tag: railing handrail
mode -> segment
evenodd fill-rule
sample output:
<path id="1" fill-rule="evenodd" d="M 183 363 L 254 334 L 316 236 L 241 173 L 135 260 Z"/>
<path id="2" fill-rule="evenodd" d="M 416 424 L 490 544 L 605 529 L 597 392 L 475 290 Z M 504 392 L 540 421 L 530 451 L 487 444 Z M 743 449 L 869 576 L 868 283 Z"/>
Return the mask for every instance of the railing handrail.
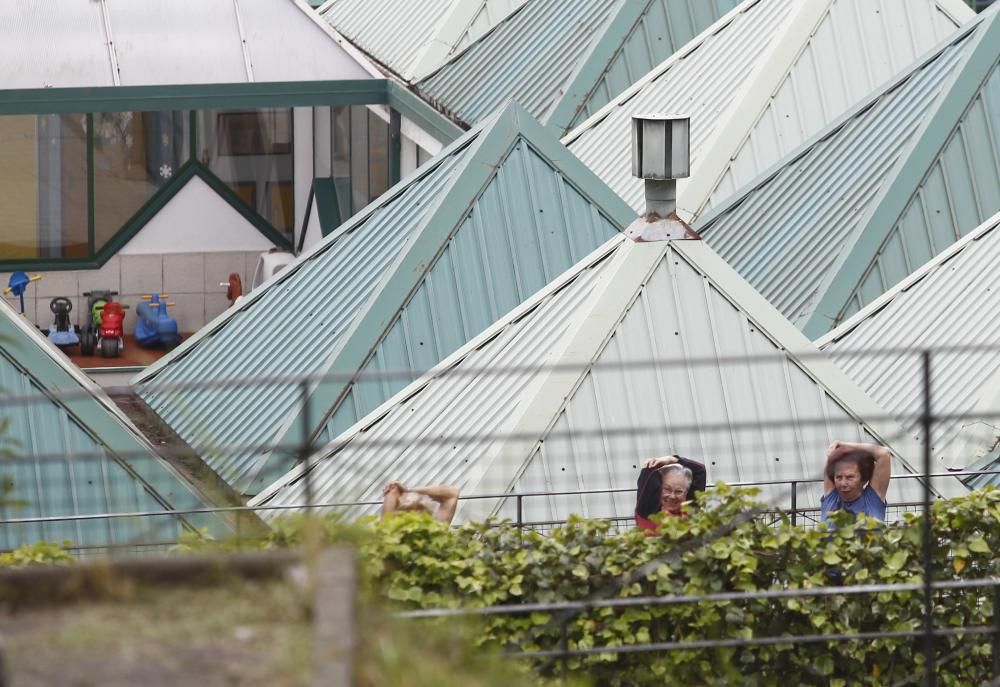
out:
<path id="1" fill-rule="evenodd" d="M 572 601 L 524 604 L 510 604 L 482 607 L 438 608 L 398 612 L 396 616 L 402 618 L 454 617 L 476 615 L 501 615 L 537 612 L 568 611 L 582 611 L 598 608 L 615 608 L 656 605 L 672 605 L 765 599 L 799 598 L 808 597 L 923 591 L 925 586 L 924 582 L 913 583 L 876 584 L 765 590 L 753 592 L 725 592 L 706 594 L 649 596 L 602 599 L 590 601 Z M 991 577 L 966 580 L 932 581 L 930 585 L 932 591 L 1000 587 L 1000 578 Z"/>

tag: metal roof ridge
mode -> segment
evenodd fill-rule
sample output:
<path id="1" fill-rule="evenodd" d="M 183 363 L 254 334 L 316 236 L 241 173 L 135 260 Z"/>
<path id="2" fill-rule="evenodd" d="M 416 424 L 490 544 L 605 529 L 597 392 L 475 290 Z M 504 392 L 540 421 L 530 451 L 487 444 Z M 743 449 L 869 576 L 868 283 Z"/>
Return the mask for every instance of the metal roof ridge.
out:
<path id="1" fill-rule="evenodd" d="M 761 173 L 697 218 L 697 223 L 702 226 L 701 233 L 707 231 L 710 225 L 721 216 L 731 211 L 757 190 L 766 185 L 783 170 L 807 154 L 818 144 L 835 135 L 853 120 L 878 104 L 881 99 L 903 86 L 916 73 L 941 57 L 946 50 L 978 30 L 983 15 L 979 15 L 976 19 L 956 31 L 873 91 L 865 98 L 857 103 Z"/>
<path id="2" fill-rule="evenodd" d="M 574 116 L 597 88 L 602 79 L 608 72 L 614 59 L 621 50 L 625 40 L 648 12 L 651 2 L 639 3 L 622 0 L 609 15 L 602 35 L 596 37 L 567 78 L 561 90 L 561 95 L 552 102 L 547 111 L 540 119 L 546 126 L 551 127 L 560 134 L 566 133 L 566 126 L 571 123 Z M 583 79 L 584 74 L 589 74 L 599 67 L 597 78 Z"/>
<path id="3" fill-rule="evenodd" d="M 495 117 L 474 143 L 462 168 L 456 172 L 450 183 L 438 196 L 437 205 L 388 269 L 361 311 L 355 317 L 325 365 L 326 373 L 339 377 L 337 382 L 317 387 L 311 397 L 312 405 L 324 409 L 310 430 L 312 439 L 316 437 L 354 385 L 363 366 L 376 346 L 384 339 L 398 314 L 408 303 L 413 294 L 436 263 L 444 247 L 459 228 L 470 207 L 474 204 L 518 141 L 523 141 L 534 150 L 539 149 L 543 158 L 604 213 L 620 224 L 626 212 L 632 213 L 625 203 L 612 194 L 596 199 L 594 191 L 607 190 L 605 186 L 517 103 L 510 101 Z M 279 430 L 277 445 L 289 440 L 295 424 L 295 417 L 288 417 L 286 426 Z M 566 154 L 561 161 L 544 149 L 557 147 Z M 270 452 L 261 455 L 259 463 L 262 467 L 270 456 Z M 377 336 L 367 336 L 370 327 L 378 329 Z M 340 380 L 340 375 L 351 375 L 350 380 Z M 566 173 L 575 161 L 577 169 Z M 621 207 L 612 207 L 617 200 Z"/>
<path id="4" fill-rule="evenodd" d="M 569 146 L 586 131 L 591 129 L 608 116 L 613 109 L 624 104 L 647 85 L 660 77 L 677 63 L 685 59 L 699 48 L 708 39 L 722 31 L 732 24 L 739 15 L 751 10 L 765 0 L 746 0 L 721 17 L 662 62 L 628 88 L 575 127 L 560 139 L 563 144 Z"/>
<path id="5" fill-rule="evenodd" d="M 724 115 L 719 117 L 710 137 L 701 147 L 690 180 L 678 194 L 677 202 L 678 212 L 689 220 L 697 218 L 720 181 L 732 165 L 734 154 L 747 139 L 799 58 L 809 45 L 818 27 L 829 17 L 831 8 L 837 0 L 812 0 L 797 5 L 795 10 L 785 19 L 783 31 L 775 34 L 765 53 L 758 61 L 755 70 L 732 99 Z"/>
<path id="6" fill-rule="evenodd" d="M 631 304 L 644 286 L 650 274 L 660 263 L 670 243 L 664 242 L 637 243 L 625 240 L 619 244 L 581 307 L 574 314 L 572 323 L 551 352 L 550 367 L 536 374 L 521 393 L 528 403 L 518 403 L 517 411 L 502 432 L 511 438 L 493 442 L 488 453 L 470 474 L 469 482 L 476 484 L 476 492 L 503 493 L 511 489 L 530 463 L 536 446 L 545 439 L 620 325 Z M 493 514 L 502 503 L 502 498 L 493 503 L 485 500 L 463 506 L 467 517 L 472 510 L 474 518 Z"/>
<path id="7" fill-rule="evenodd" d="M 814 344 L 704 241 L 681 241 L 668 244 L 700 270 L 720 293 L 747 315 L 768 338 L 856 420 L 876 439 L 885 445 L 891 447 L 907 469 L 914 474 L 921 472 L 913 467 L 903 456 L 919 457 L 917 442 L 906 432 L 902 432 L 894 420 L 867 421 L 866 417 L 888 417 L 887 412 L 844 372 L 829 356 L 821 355 Z M 941 493 L 945 495 L 961 493 L 957 485 L 949 484 Z M 898 441 L 889 441 L 888 437 L 903 437 Z"/>
<path id="8" fill-rule="evenodd" d="M 459 364 L 470 355 L 497 337 L 507 328 L 529 314 L 561 290 L 569 286 L 586 270 L 592 268 L 613 254 L 625 240 L 623 235 L 619 234 L 608 241 L 499 319 L 464 345 L 443 359 L 418 378 L 393 395 L 374 410 L 343 431 L 339 436 L 317 451 L 326 458 L 335 454 L 350 442 L 354 436 L 377 423 L 393 408 L 414 395 L 433 381 Z M 305 465 L 299 465 L 281 477 L 250 500 L 248 505 L 259 505 L 265 503 L 283 487 L 299 479 L 305 471 Z"/>
<path id="9" fill-rule="evenodd" d="M 805 333 L 815 335 L 826 326 L 828 315 L 822 314 L 837 306 L 837 314 L 843 313 L 847 301 L 856 290 L 858 282 L 874 259 L 861 259 L 864 253 L 873 255 L 889 236 L 936 159 L 980 91 L 1000 59 L 1000 4 L 980 14 L 975 27 L 978 35 L 971 37 L 973 43 L 966 48 L 967 53 L 931 106 L 932 110 L 922 123 L 894 165 L 888 181 L 880 187 L 875 201 L 866 212 L 853 237 L 841 252 L 835 268 L 830 271 L 820 286 L 821 297 L 812 307 L 812 312 L 802 328 Z"/>
<path id="10" fill-rule="evenodd" d="M 915 270 L 908 276 L 832 330 L 828 331 L 813 341 L 819 350 L 823 350 L 847 336 L 861 324 L 876 315 L 901 294 L 907 291 L 959 254 L 969 248 L 969 244 L 974 243 L 990 232 L 1000 228 L 1000 212 L 997 212 L 972 231 L 950 245 Z"/>
<path id="11" fill-rule="evenodd" d="M 296 257 L 294 261 L 263 284 L 252 291 L 238 303 L 232 305 L 185 340 L 176 348 L 144 369 L 129 380 L 129 384 L 134 386 L 149 380 L 174 361 L 182 357 L 234 317 L 242 310 L 259 300 L 267 290 L 291 276 L 316 255 L 332 248 L 335 243 L 364 224 L 376 210 L 398 198 L 414 183 L 437 170 L 447 159 L 472 143 L 494 119 L 497 115 L 481 123 L 448 145 L 433 159 L 402 179 L 374 201 L 357 212 L 327 236 Z"/>
<path id="12" fill-rule="evenodd" d="M 501 20 L 492 26 L 483 34 L 458 51 L 449 56 L 448 59 L 433 70 L 413 81 L 412 84 L 423 97 L 423 90 L 419 88 L 421 84 L 432 78 L 447 67 L 460 59 L 469 51 L 485 41 L 502 26 L 511 21 L 526 9 L 526 7 L 533 2 L 549 1 L 547 0 L 526 0 L 523 4 Z"/>
<path id="13" fill-rule="evenodd" d="M 393 323 L 402 303 L 406 303 L 433 265 L 447 239 L 443 237 L 435 242 L 436 234 L 452 235 L 468 208 L 495 173 L 497 167 L 517 138 L 517 126 L 511 127 L 509 120 L 517 118 L 519 105 L 504 107 L 477 136 L 471 138 L 465 159 L 433 201 L 434 206 L 426 215 L 421 225 L 413 229 L 410 236 L 359 311 L 355 314 L 326 361 L 319 366 L 325 375 L 332 375 L 336 380 L 314 385 L 310 395 L 310 405 L 321 409 L 308 428 L 310 440 L 315 438 L 354 384 L 363 364 L 374 348 L 373 343 L 382 340 Z M 251 469 L 247 471 L 245 481 L 251 485 L 277 449 L 291 439 L 301 412 L 293 407 L 279 427 L 271 450 L 260 452 Z M 375 337 L 367 337 L 367 328 L 381 329 Z M 464 187 L 471 181 L 474 187 L 467 195 Z M 487 154 L 485 161 L 479 157 L 484 150 Z M 340 379 L 341 375 L 350 375 L 350 379 Z"/>

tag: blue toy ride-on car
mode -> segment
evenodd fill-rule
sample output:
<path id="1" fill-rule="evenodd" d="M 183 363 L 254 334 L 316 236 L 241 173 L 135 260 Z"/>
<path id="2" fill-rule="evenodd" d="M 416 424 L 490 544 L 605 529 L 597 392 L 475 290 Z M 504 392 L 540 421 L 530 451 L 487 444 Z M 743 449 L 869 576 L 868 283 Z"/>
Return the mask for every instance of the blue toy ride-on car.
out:
<path id="1" fill-rule="evenodd" d="M 70 321 L 69 315 L 73 307 L 72 303 L 68 298 L 60 296 L 52 299 L 49 305 L 50 309 L 54 316 L 54 321 L 48 332 L 48 339 L 58 347 L 63 348 L 79 345 L 80 339 Z"/>
<path id="2" fill-rule="evenodd" d="M 179 344 L 181 339 L 176 320 L 169 315 L 168 308 L 176 303 L 166 301 L 167 294 L 154 294 L 143 297 L 146 302 L 139 303 L 136 308 L 137 316 L 135 335 L 137 343 L 144 346 L 163 345 L 169 349 Z"/>

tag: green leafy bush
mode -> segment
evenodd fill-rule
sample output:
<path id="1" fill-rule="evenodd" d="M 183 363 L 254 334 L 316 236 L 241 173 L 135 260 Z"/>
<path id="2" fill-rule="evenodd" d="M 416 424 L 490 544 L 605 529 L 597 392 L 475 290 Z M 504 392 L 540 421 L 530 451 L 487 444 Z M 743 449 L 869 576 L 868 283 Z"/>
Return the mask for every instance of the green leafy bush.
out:
<path id="1" fill-rule="evenodd" d="M 0 566 L 15 567 L 44 564 L 61 564 L 75 561 L 74 556 L 64 549 L 73 545 L 68 540 L 61 543 L 41 541 L 28 545 L 27 544 L 8 552 L 0 553 Z"/>
<path id="2" fill-rule="evenodd" d="M 832 530 L 795 528 L 785 519 L 773 525 L 758 518 L 741 522 L 740 516 L 754 508 L 751 492 L 719 486 L 689 518 L 664 520 L 662 537 L 648 538 L 638 531 L 610 535 L 608 523 L 575 519 L 545 535 L 487 524 L 448 528 L 425 517 L 402 515 L 377 523 L 361 547 L 366 576 L 376 591 L 408 608 L 510 604 L 616 597 L 682 595 L 879 583 L 922 582 L 921 518 L 911 513 L 896 527 L 843 515 Z M 712 639 L 921 630 L 922 592 L 916 592 L 592 609 L 568 621 L 568 646 L 573 649 Z M 912 676 L 924 662 L 918 638 L 864 640 L 615 654 L 611 652 L 574 657 L 567 662 L 571 674 L 593 678 L 597 684 L 636 685 L 671 683 L 709 685 L 824 685 L 889 684 Z M 988 489 L 933 505 L 935 580 L 985 578 L 1000 572 L 994 552 L 1000 550 L 1000 490 Z M 478 643 L 524 651 L 558 648 L 561 639 L 558 614 L 536 613 L 488 617 Z M 939 685 L 975 685 L 989 676 L 989 635 L 970 635 L 938 639 Z M 991 590 L 937 591 L 934 610 L 935 625 L 949 628 L 992 624 L 993 595 Z M 542 675 L 559 674 L 559 662 L 538 660 L 536 667 Z M 639 576 L 633 572 L 649 563 Z"/>
<path id="3" fill-rule="evenodd" d="M 187 550 L 297 547 L 310 537 L 328 543 L 349 541 L 358 547 L 365 597 L 389 599 L 399 608 L 465 607 L 614 598 L 922 582 L 922 517 L 912 513 L 893 527 L 842 514 L 832 528 L 807 529 L 745 516 L 754 512 L 753 492 L 718 485 L 687 518 L 666 518 L 660 537 L 651 538 L 636 530 L 615 534 L 605 522 L 576 518 L 544 535 L 493 522 L 451 528 L 420 515 L 402 513 L 386 520 L 351 523 L 297 516 L 279 521 L 266 537 L 218 542 L 190 534 L 180 548 Z M 784 636 L 920 631 L 923 617 L 923 591 L 592 609 L 568 618 L 566 640 L 570 649 L 607 648 L 650 643 Z M 878 639 L 627 653 L 601 652 L 568 659 L 569 677 L 604 685 L 872 685 L 894 684 L 918 676 L 924 662 L 919 638 Z M 942 581 L 1000 576 L 1000 489 L 986 488 L 964 497 L 935 503 L 932 510 L 934 580 Z M 563 614 L 537 612 L 488 616 L 461 632 L 479 647 L 529 652 L 559 648 Z M 990 677 L 989 635 L 964 634 L 937 639 L 938 684 L 949 686 L 980 684 Z M 993 590 L 974 589 L 935 592 L 934 621 L 942 629 L 993 624 Z M 530 664 L 543 679 L 560 675 L 563 666 L 558 659 L 536 659 Z M 390 646 L 380 653 L 383 675 L 404 671 Z M 460 657 L 468 646 L 454 649 Z"/>

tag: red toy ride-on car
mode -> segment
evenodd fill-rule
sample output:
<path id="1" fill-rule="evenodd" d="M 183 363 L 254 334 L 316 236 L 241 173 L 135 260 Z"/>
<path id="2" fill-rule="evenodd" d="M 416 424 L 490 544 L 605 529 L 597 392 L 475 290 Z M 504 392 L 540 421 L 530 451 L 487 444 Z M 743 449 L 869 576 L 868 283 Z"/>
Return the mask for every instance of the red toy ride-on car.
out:
<path id="1" fill-rule="evenodd" d="M 116 301 L 112 301 L 105 304 L 103 309 L 101 323 L 98 329 L 98 341 L 102 356 L 106 358 L 118 356 L 120 352 L 124 350 L 124 330 L 123 326 L 125 314 L 122 304 Z"/>

